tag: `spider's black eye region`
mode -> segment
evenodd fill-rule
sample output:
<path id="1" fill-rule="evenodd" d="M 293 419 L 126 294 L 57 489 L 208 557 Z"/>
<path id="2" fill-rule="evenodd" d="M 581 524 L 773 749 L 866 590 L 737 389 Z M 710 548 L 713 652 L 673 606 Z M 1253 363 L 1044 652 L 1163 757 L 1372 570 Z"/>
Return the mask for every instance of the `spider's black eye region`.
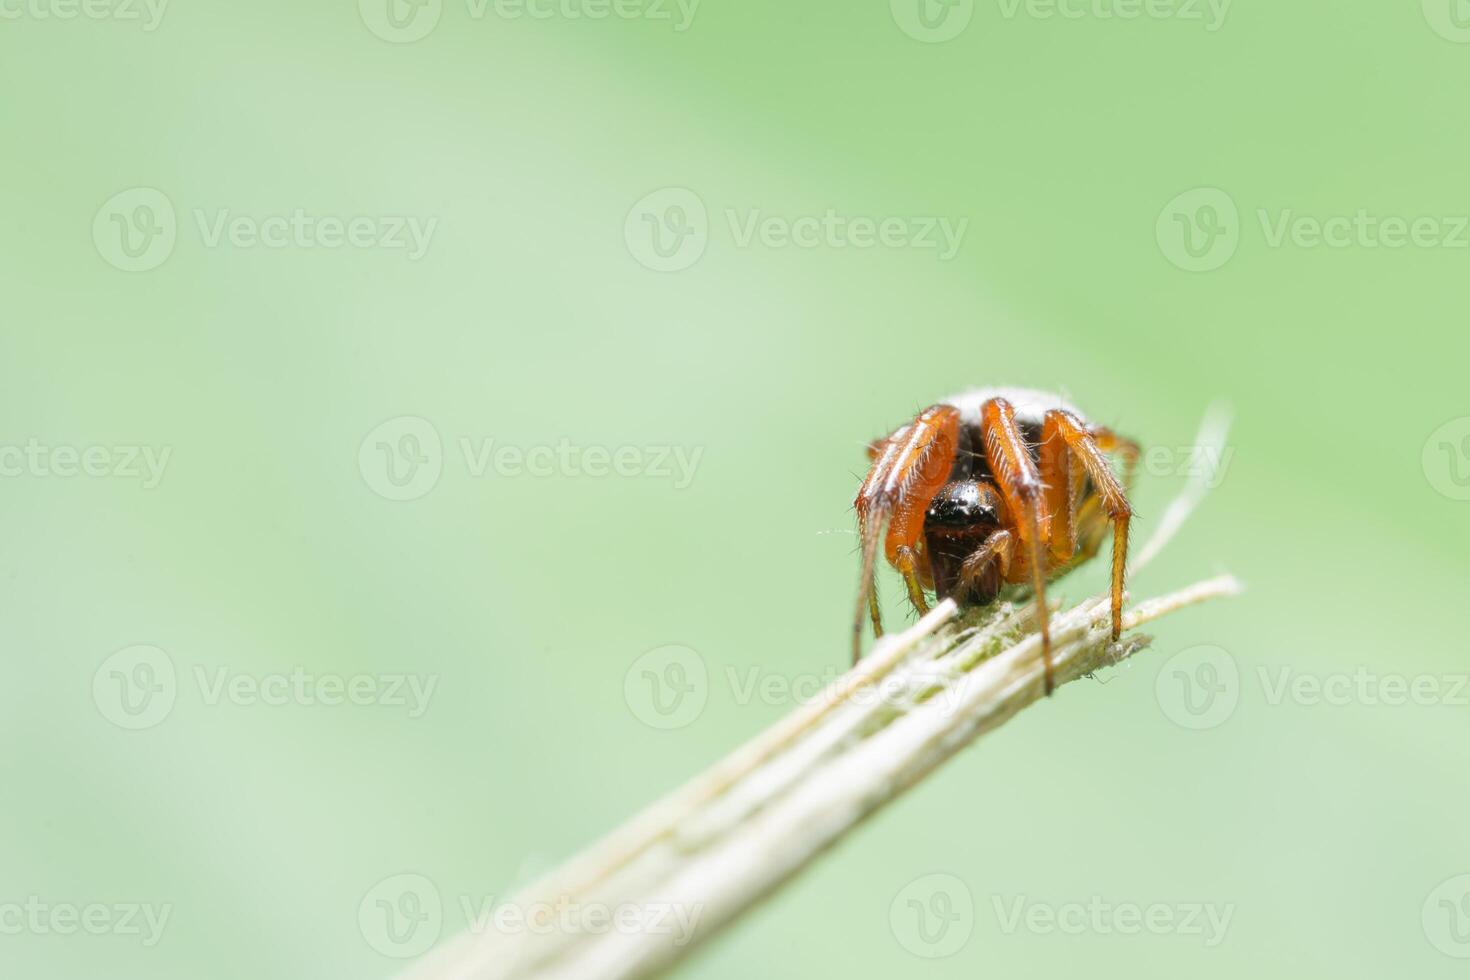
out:
<path id="1" fill-rule="evenodd" d="M 947 483 L 934 498 L 929 507 L 926 516 L 926 524 L 931 527 L 964 528 L 997 523 L 994 491 L 981 482 L 972 479 Z"/>

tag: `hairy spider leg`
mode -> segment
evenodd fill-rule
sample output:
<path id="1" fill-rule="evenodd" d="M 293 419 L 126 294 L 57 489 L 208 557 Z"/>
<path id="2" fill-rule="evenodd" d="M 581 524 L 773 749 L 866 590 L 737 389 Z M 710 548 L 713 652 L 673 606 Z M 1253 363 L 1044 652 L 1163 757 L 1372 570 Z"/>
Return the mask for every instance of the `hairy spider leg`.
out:
<path id="1" fill-rule="evenodd" d="M 1097 426 L 1090 429 L 1090 434 L 1100 450 L 1107 454 L 1118 454 L 1123 462 L 1123 483 L 1125 490 L 1132 491 L 1137 464 L 1141 455 L 1141 447 L 1133 440 L 1119 435 L 1107 427 Z"/>
<path id="2" fill-rule="evenodd" d="M 985 402 L 981 409 L 981 426 L 987 461 L 1016 527 L 1021 557 L 1026 559 L 1037 606 L 1037 613 L 1040 629 L 1046 694 L 1050 695 L 1056 686 L 1051 654 L 1049 612 L 1045 595 L 1047 568 L 1044 563 L 1043 519 L 1046 502 L 1043 483 L 1015 418 L 1014 408 L 1005 398 L 997 397 Z"/>
<path id="3" fill-rule="evenodd" d="M 923 530 L 923 516 L 933 498 L 946 481 L 953 466 L 959 441 L 960 411 L 951 405 L 934 405 L 919 413 L 912 422 L 895 431 L 879 449 L 855 500 L 863 556 L 859 591 L 853 625 L 852 654 L 854 664 L 860 656 L 862 624 L 865 613 L 871 618 L 876 636 L 883 634 L 874 581 L 877 548 L 886 524 L 885 556 L 902 573 L 910 598 L 921 612 L 927 609 L 920 577 L 918 544 Z"/>
<path id="4" fill-rule="evenodd" d="M 1048 481 L 1048 495 L 1050 500 L 1067 499 L 1065 511 L 1053 513 L 1051 548 L 1053 558 L 1060 563 L 1070 561 L 1075 547 L 1072 531 L 1076 515 L 1078 468 L 1085 470 L 1114 528 L 1111 595 L 1111 636 L 1116 641 L 1120 635 L 1127 548 L 1132 510 L 1124 490 L 1094 437 L 1073 414 L 1060 409 L 1048 411 L 1044 418 L 1040 456 L 1043 478 Z M 1063 530 L 1064 538 L 1056 533 Z"/>

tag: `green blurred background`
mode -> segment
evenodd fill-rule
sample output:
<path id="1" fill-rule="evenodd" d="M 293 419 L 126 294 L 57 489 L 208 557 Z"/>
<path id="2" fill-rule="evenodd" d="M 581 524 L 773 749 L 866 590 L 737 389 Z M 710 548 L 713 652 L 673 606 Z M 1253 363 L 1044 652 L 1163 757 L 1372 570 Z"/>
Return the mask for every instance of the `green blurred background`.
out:
<path id="1" fill-rule="evenodd" d="M 1023 715 L 942 770 L 682 968 L 684 977 L 1050 977 L 1082 968 L 1092 977 L 1462 976 L 1470 950 L 1470 710 L 1463 685 L 1470 424 L 1466 377 L 1470 10 L 1456 0 L 1380 4 L 1069 0 L 1056 12 L 1041 3 L 723 0 L 523 8 L 459 0 L 263 3 L 5 0 L 1 22 L 0 570 L 4 681 L 0 686 L 0 973 L 12 977 L 387 978 L 410 947 L 464 927 L 463 905 L 501 897 L 791 709 L 789 699 L 741 695 L 749 677 L 801 684 L 840 668 L 856 574 L 850 505 L 868 441 L 954 389 L 1001 382 L 1064 390 L 1093 416 L 1159 448 L 1136 490 L 1142 537 L 1180 486 L 1199 417 L 1216 398 L 1235 407 L 1229 456 L 1200 512 L 1133 588 L 1143 596 L 1229 569 L 1250 591 L 1159 624 L 1154 650 Z M 1225 934 L 1004 927 L 1016 902 L 1062 913 L 1080 903 L 1230 910 Z M 704 671 L 693 707 L 671 723 L 639 698 L 641 671 L 668 647 Z M 967 907 L 942 950 L 905 933 L 906 898 L 937 880 Z M 443 904 L 409 939 L 373 923 L 377 899 L 406 879 Z M 780 238 L 829 213 L 890 225 L 886 243 L 850 222 L 804 246 Z M 966 223 L 957 251 L 925 247 L 927 217 Z M 1072 599 L 1102 586 L 1102 562 L 1065 582 Z M 426 249 L 393 247 L 402 218 L 427 233 Z M 299 670 L 330 685 L 266 698 Z M 126 906 L 169 912 L 157 940 Z M 352 683 L 370 704 L 322 703 Z M 678 448 L 694 466 L 687 481 L 661 454 Z M 435 687 L 416 711 L 404 677 Z M 1352 218 L 1322 243 L 1311 222 Z"/>

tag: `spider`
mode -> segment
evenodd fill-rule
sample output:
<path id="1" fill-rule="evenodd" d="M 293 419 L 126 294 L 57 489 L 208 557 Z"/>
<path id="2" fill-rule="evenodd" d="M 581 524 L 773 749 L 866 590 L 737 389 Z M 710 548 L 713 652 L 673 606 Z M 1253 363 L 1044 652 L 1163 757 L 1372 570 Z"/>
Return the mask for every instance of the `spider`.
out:
<path id="1" fill-rule="evenodd" d="M 1054 395 L 1028 389 L 993 388 L 967 391 L 923 410 L 911 421 L 868 447 L 871 467 L 855 498 L 862 552 L 862 570 L 851 641 L 854 664 L 859 657 L 865 608 L 879 637 L 883 628 L 873 580 L 878 542 L 883 537 L 885 557 L 903 578 L 911 602 L 921 615 L 928 611 L 925 590 L 969 607 L 993 602 L 1006 585 L 1029 586 L 1037 604 L 1047 696 L 1055 687 L 1045 586 L 1096 554 L 1110 522 L 1112 529 L 1111 631 L 1114 641 L 1119 637 L 1131 508 L 1126 495 L 1141 450 L 1137 443 L 1086 421 L 1081 412 Z M 1107 460 L 1110 453 L 1122 457 L 1124 476 L 1121 483 Z"/>

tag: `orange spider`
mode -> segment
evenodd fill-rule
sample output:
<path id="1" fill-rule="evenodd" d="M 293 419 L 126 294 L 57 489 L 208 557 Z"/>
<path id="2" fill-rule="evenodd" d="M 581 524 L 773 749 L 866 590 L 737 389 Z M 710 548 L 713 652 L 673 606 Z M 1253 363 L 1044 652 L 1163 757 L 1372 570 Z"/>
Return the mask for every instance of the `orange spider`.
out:
<path id="1" fill-rule="evenodd" d="M 1056 396 L 1034 390 L 994 388 L 969 391 L 923 410 L 909 423 L 868 447 L 872 465 L 855 499 L 862 547 L 862 573 L 853 630 L 853 660 L 859 658 L 865 606 L 880 637 L 882 624 L 874 586 L 877 546 L 886 524 L 885 556 L 904 579 L 910 600 L 921 615 L 927 611 L 926 590 L 968 606 L 991 603 L 1006 584 L 1029 585 L 1037 603 L 1047 695 L 1055 688 L 1045 585 L 1096 554 L 1109 522 L 1113 528 L 1111 619 L 1113 640 L 1119 637 L 1131 508 L 1126 495 L 1139 455 L 1139 444 L 1086 422 L 1079 411 Z M 1106 457 L 1113 452 L 1123 457 L 1124 483 L 1119 482 Z"/>

